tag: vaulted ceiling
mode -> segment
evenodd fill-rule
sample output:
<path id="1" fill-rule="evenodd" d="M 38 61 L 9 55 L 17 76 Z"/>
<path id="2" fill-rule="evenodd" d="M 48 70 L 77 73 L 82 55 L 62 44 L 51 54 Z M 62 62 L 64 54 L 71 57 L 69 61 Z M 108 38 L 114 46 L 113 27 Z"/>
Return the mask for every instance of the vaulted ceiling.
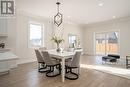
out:
<path id="1" fill-rule="evenodd" d="M 130 16 L 130 0 L 59 0 L 57 1 L 61 2 L 60 8 L 60 12 L 64 15 L 64 20 L 78 22 L 76 23 L 81 23 L 85 24 L 99 22 L 109 20 L 116 18 L 124 17 L 126 16 Z M 57 0 L 16 0 L 16 5 L 18 10 L 26 11 L 27 12 L 32 13 L 32 14 L 41 16 L 49 18 L 53 18 L 53 17 L 57 12 L 57 8 L 56 4 Z"/>

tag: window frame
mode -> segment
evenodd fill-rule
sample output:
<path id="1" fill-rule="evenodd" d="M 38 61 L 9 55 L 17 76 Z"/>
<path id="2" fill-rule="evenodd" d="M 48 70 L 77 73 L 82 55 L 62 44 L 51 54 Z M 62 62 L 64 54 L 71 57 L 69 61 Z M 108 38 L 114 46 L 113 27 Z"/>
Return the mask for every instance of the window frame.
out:
<path id="1" fill-rule="evenodd" d="M 32 48 L 43 47 L 44 45 L 44 24 L 38 22 L 30 21 L 28 24 L 28 48 Z M 31 23 L 32 25 L 36 25 L 41 26 L 41 45 L 39 46 L 31 46 L 30 43 L 30 27 Z"/>
<path id="2" fill-rule="evenodd" d="M 74 43 L 70 43 L 70 37 L 75 36 L 75 40 L 77 41 L 78 40 L 78 36 L 75 34 L 68 34 L 68 40 L 69 48 L 74 48 L 70 46 Z M 75 45 L 77 45 L 77 43 L 78 42 L 74 42 Z"/>
<path id="3" fill-rule="evenodd" d="M 111 32 L 118 32 L 118 41 L 117 39 L 118 44 L 116 45 L 118 45 L 118 49 L 117 54 L 120 54 L 120 30 L 114 29 L 113 30 L 107 31 L 105 31 L 93 32 L 93 40 L 94 44 L 93 42 L 94 48 L 94 55 L 98 55 L 96 53 L 96 45 L 95 47 L 96 43 L 96 38 L 95 38 L 97 33 L 102 33 L 106 34 Z M 106 36 L 105 34 L 105 39 L 106 37 Z M 106 52 L 105 55 L 107 55 Z M 106 44 L 106 41 L 105 42 Z"/>

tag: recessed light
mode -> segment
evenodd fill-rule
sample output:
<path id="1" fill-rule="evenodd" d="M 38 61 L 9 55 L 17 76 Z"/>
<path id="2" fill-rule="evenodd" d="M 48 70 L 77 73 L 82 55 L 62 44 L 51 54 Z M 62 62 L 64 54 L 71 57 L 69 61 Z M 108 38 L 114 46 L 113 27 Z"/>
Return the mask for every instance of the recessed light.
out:
<path id="1" fill-rule="evenodd" d="M 70 18 L 70 16 L 67 17 Z"/>
<path id="2" fill-rule="evenodd" d="M 113 16 L 113 19 L 117 18 L 115 17 L 117 16 Z"/>
<path id="3" fill-rule="evenodd" d="M 105 3 L 99 3 L 98 5 L 102 7 L 104 4 Z"/>
<path id="4" fill-rule="evenodd" d="M 89 24 L 87 21 L 86 24 Z"/>

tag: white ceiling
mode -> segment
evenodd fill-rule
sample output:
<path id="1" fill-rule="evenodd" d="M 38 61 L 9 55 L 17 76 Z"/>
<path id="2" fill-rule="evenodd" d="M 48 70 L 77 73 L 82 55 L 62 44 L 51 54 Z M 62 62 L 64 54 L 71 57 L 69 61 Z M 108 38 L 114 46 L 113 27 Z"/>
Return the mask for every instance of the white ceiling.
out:
<path id="1" fill-rule="evenodd" d="M 110 20 L 114 17 L 112 16 L 116 16 L 116 18 L 124 17 L 126 16 L 130 16 L 130 0 L 58 0 L 59 1 L 63 4 L 60 5 L 60 12 L 64 15 L 64 19 L 68 21 L 74 21 L 78 23 L 88 24 L 102 21 Z M 57 0 L 20 0 L 16 0 L 16 5 L 18 10 L 26 11 L 27 12 L 31 13 L 35 15 L 44 16 L 44 17 L 53 18 L 53 17 L 57 12 L 57 8 L 56 4 Z M 103 6 L 99 6 L 100 3 L 103 3 Z"/>

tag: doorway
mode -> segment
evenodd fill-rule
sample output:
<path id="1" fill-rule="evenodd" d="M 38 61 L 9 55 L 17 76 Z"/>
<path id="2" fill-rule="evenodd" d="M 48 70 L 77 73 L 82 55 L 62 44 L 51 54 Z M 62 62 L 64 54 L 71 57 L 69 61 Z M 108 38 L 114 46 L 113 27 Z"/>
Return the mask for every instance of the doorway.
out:
<path id="1" fill-rule="evenodd" d="M 95 33 L 95 54 L 97 55 L 101 55 L 114 54 L 118 54 L 119 52 L 119 32 L 115 31 L 111 32 L 103 32 Z"/>

